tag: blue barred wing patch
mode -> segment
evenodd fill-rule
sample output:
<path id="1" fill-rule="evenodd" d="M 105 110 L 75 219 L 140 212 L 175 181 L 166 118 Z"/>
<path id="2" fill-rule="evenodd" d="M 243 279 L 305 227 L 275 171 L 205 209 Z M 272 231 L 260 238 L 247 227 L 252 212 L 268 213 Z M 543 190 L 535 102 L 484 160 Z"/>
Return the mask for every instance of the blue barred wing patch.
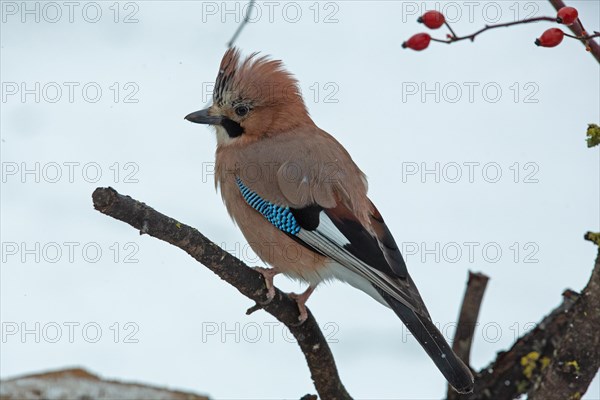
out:
<path id="1" fill-rule="evenodd" d="M 296 236 L 301 229 L 300 226 L 294 217 L 289 207 L 278 206 L 263 199 L 257 194 L 249 189 L 241 180 L 239 177 L 236 177 L 236 182 L 245 201 L 254 209 L 263 215 L 272 225 L 285 232 Z"/>

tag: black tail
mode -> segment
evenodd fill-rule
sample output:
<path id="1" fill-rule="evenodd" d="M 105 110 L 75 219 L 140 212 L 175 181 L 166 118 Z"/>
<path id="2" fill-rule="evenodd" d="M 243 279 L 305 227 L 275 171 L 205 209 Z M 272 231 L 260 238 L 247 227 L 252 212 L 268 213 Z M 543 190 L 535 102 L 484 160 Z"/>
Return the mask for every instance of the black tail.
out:
<path id="1" fill-rule="evenodd" d="M 459 393 L 468 393 L 472 392 L 474 379 L 468 367 L 457 357 L 448 344 L 441 333 L 427 316 L 420 315 L 385 293 L 380 292 L 393 310 L 400 318 L 427 353 L 452 387 Z"/>

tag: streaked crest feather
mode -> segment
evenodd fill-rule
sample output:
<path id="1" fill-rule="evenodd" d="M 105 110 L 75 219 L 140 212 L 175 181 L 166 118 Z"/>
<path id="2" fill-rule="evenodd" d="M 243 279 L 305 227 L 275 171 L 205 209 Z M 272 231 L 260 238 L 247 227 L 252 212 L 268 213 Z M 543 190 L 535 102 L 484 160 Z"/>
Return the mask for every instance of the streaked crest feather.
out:
<path id="1" fill-rule="evenodd" d="M 282 61 L 270 59 L 267 55 L 259 57 L 259 53 L 253 53 L 243 60 L 240 51 L 236 48 L 230 48 L 224 55 L 220 65 L 219 72 L 216 79 L 213 95 L 213 102 L 218 105 L 231 104 L 238 102 L 248 102 L 257 106 L 267 106 L 286 103 L 293 103 L 300 102 L 303 106 L 303 102 L 297 80 L 284 67 Z"/>

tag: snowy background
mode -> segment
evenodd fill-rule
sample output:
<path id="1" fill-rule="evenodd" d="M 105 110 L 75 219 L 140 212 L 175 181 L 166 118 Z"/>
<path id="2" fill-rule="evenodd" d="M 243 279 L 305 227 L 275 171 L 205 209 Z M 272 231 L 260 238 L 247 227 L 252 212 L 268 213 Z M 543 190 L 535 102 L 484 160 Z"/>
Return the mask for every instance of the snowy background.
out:
<path id="1" fill-rule="evenodd" d="M 226 44 L 244 14 L 246 2 L 163 1 L 43 3 L 2 1 L 1 50 L 2 263 L 1 272 L 1 377 L 79 365 L 108 378 L 131 380 L 205 393 L 216 398 L 296 398 L 314 390 L 301 352 L 282 326 L 264 312 L 244 315 L 251 302 L 181 251 L 92 210 L 91 193 L 98 186 L 110 186 L 194 227 L 251 265 L 260 264 L 228 216 L 213 185 L 212 171 L 216 139 L 210 129 L 182 120 L 187 113 L 205 107 Z M 488 32 L 472 43 L 434 44 L 421 53 L 401 49 L 401 42 L 426 28 L 415 21 L 425 9 L 442 8 L 459 34 L 471 33 L 487 23 L 556 14 L 547 1 L 443 2 L 258 2 L 259 9 L 237 43 L 246 55 L 257 50 L 283 60 L 299 80 L 309 109 L 317 124 L 338 138 L 369 177 L 371 195 L 402 248 L 410 270 L 434 318 L 451 340 L 469 269 L 491 276 L 473 346 L 472 365 L 479 369 L 560 303 L 563 289 L 582 290 L 591 272 L 597 248 L 582 238 L 587 230 L 599 230 L 599 152 L 585 148 L 584 133 L 588 123 L 600 121 L 599 65 L 577 42 L 567 39 L 555 49 L 536 48 L 532 43 L 550 24 L 545 23 Z M 357 290 L 338 283 L 319 288 L 308 303 L 330 342 L 343 382 L 355 398 L 434 399 L 445 394 L 445 380 L 393 313 Z M 590 31 L 598 28 L 599 2 L 572 2 Z M 280 276 L 275 283 L 283 290 L 298 291 L 304 288 Z M 600 399 L 600 384 L 596 378 L 585 399 Z M 443 39 L 443 28 L 434 35 Z"/>

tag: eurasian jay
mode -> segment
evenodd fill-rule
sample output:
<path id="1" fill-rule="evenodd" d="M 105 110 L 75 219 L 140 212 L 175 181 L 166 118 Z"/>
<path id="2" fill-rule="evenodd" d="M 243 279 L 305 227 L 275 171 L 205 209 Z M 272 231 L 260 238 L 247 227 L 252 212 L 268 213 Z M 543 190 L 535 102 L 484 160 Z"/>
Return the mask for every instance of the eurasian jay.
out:
<path id="1" fill-rule="evenodd" d="M 254 251 L 272 268 L 258 270 L 264 275 L 270 298 L 274 295 L 273 278 L 278 272 L 308 283 L 308 288 L 303 294 L 295 296 L 300 312 L 300 321 L 306 319 L 305 301 L 321 281 L 335 279 L 343 281 L 365 292 L 397 314 L 425 350 L 448 381 L 459 392 L 470 392 L 473 388 L 473 377 L 470 371 L 453 352 L 433 322 L 415 284 L 410 276 L 400 251 L 382 217 L 367 195 L 367 179 L 340 143 L 326 132 L 317 127 L 308 114 L 296 80 L 283 66 L 282 62 L 253 54 L 243 60 L 238 49 L 229 49 L 223 57 L 214 87 L 213 103 L 209 108 L 189 114 L 185 118 L 192 122 L 211 125 L 216 129 L 217 142 L 215 180 L 227 209 Z"/>

